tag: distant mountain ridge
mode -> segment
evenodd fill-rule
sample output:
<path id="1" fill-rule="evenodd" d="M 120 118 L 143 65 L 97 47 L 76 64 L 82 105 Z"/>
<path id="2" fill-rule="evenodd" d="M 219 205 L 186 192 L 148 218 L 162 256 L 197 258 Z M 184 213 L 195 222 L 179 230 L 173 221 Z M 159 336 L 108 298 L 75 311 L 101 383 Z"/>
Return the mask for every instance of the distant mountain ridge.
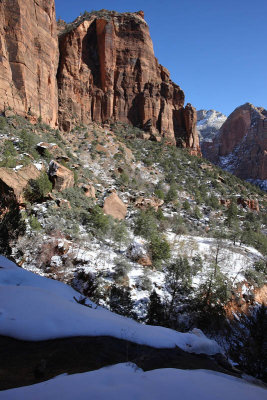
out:
<path id="1" fill-rule="evenodd" d="M 211 109 L 213 110 L 206 110 L 202 109 L 197 111 L 197 129 L 199 134 L 200 140 L 200 142 L 211 142 L 214 138 L 218 132 L 222 125 L 226 120 L 227 118 L 225 115 L 218 111 Z"/>
<path id="2" fill-rule="evenodd" d="M 246 103 L 233 111 L 218 130 L 222 120 L 221 116 L 216 119 L 216 113 L 199 111 L 199 116 L 198 129 L 202 138 L 201 143 L 201 149 L 203 154 L 207 159 L 239 177 L 250 181 L 259 185 L 261 188 L 266 190 L 267 184 L 267 111 L 261 107 L 256 107 L 250 103 Z M 204 118 L 200 119 L 203 114 Z"/>

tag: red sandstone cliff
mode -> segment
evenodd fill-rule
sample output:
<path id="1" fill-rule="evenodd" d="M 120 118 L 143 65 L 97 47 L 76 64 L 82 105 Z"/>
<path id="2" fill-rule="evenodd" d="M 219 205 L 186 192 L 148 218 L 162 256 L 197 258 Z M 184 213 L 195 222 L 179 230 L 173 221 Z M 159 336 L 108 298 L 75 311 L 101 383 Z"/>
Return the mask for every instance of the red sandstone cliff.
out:
<path id="1" fill-rule="evenodd" d="M 196 110 L 189 104 L 184 108 L 184 94 L 180 87 L 171 81 L 168 70 L 159 64 L 154 55 L 153 46 L 143 12 L 121 14 L 113 11 L 102 10 L 98 12 L 86 13 L 71 24 L 66 24 L 62 20 L 59 29 L 56 25 L 54 0 L 1 0 L 0 5 L 0 112 L 11 107 L 17 114 L 39 117 L 45 122 L 53 126 L 57 125 L 57 119 L 62 130 L 69 130 L 77 124 L 95 121 L 99 123 L 117 121 L 130 123 L 148 131 L 152 136 L 159 135 L 166 138 L 169 143 L 184 147 L 189 147 L 194 154 L 200 153 L 196 126 Z M 58 48 L 57 31 L 60 36 L 60 58 L 58 66 Z"/>
<path id="2" fill-rule="evenodd" d="M 118 121 L 130 123 L 148 130 L 153 134 L 158 133 L 166 138 L 171 143 L 185 147 L 189 147 L 198 152 L 199 148 L 198 135 L 196 129 L 196 110 L 190 105 L 184 107 L 184 94 L 180 87 L 171 81 L 168 70 L 160 65 L 155 57 L 148 27 L 143 17 L 143 13 L 119 13 L 103 10 L 102 11 L 88 14 L 84 17 L 80 17 L 60 35 L 60 58 L 58 74 L 59 100 L 59 124 L 62 129 L 68 130 L 77 123 L 87 123 L 92 120 L 98 122 Z"/>
<path id="3" fill-rule="evenodd" d="M 267 180 L 267 112 L 264 108 L 256 107 L 249 103 L 247 103 L 235 109 L 222 126 L 218 134 L 212 143 L 204 143 L 205 146 L 202 147 L 203 155 L 211 161 L 226 169 L 243 179 L 263 180 Z"/>
<path id="4" fill-rule="evenodd" d="M 58 43 L 54 0 L 2 0 L 0 3 L 0 112 L 10 107 L 19 114 L 24 115 L 33 115 L 37 117 L 41 116 L 43 121 L 53 126 L 57 123 L 57 113 L 58 105 L 56 75 L 58 63 Z"/>

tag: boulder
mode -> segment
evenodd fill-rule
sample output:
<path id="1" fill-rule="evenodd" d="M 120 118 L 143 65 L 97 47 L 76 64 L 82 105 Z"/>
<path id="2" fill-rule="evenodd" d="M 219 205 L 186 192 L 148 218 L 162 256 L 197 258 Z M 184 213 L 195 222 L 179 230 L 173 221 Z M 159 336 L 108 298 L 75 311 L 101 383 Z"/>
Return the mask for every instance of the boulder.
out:
<path id="1" fill-rule="evenodd" d="M 220 204 L 225 206 L 228 207 L 230 206 L 231 202 L 231 200 L 227 199 L 220 199 Z"/>
<path id="2" fill-rule="evenodd" d="M 150 198 L 146 198 L 141 196 L 137 198 L 134 203 L 134 206 L 141 209 L 147 209 L 151 207 L 152 208 L 156 211 L 157 211 L 159 207 L 160 207 L 164 204 L 164 200 L 158 198 L 154 196 Z"/>
<path id="3" fill-rule="evenodd" d="M 71 205 L 69 201 L 67 199 L 63 199 L 59 198 L 61 199 L 56 199 L 56 203 L 58 207 L 63 208 L 71 209 Z"/>
<path id="4" fill-rule="evenodd" d="M 85 196 L 86 196 L 90 198 L 96 198 L 96 192 L 94 187 L 91 183 L 89 184 L 80 184 L 79 187 L 81 187 L 83 190 L 85 194 Z"/>
<path id="5" fill-rule="evenodd" d="M 49 177 L 53 185 L 53 189 L 58 191 L 62 191 L 67 188 L 73 187 L 74 185 L 74 173 L 70 170 L 69 169 L 53 160 L 52 160 L 49 165 L 49 172 L 48 170 Z"/>
<path id="6" fill-rule="evenodd" d="M 245 199 L 241 197 L 240 197 L 238 198 L 237 199 L 237 204 L 242 205 L 244 209 L 245 208 L 247 207 L 254 211 L 260 212 L 259 211 L 259 204 L 258 200 L 250 199 Z"/>
<path id="7" fill-rule="evenodd" d="M 0 182 L 1 204 L 5 198 L 7 202 L 10 197 L 14 198 L 19 204 L 23 204 L 25 200 L 24 199 L 23 193 L 30 180 L 39 178 L 41 172 L 40 169 L 37 169 L 34 164 L 15 170 L 7 168 L 0 168 Z"/>
<path id="8" fill-rule="evenodd" d="M 105 214 L 110 215 L 115 218 L 119 220 L 121 220 L 125 218 L 127 213 L 127 207 L 118 196 L 114 191 L 113 193 L 106 198 L 104 202 L 104 205 L 103 210 Z"/>
<path id="9" fill-rule="evenodd" d="M 147 255 L 144 255 L 144 256 L 137 259 L 136 262 L 141 265 L 144 266 L 152 267 L 150 266 L 152 266 L 152 262 L 151 258 Z"/>
<path id="10" fill-rule="evenodd" d="M 39 154 L 44 155 L 46 150 L 56 159 L 59 160 L 69 161 L 69 157 L 67 157 L 63 150 L 55 143 L 51 143 L 41 142 L 36 145 L 36 148 L 39 153 Z"/>
<path id="11" fill-rule="evenodd" d="M 259 204 L 258 200 L 252 199 L 245 199 L 241 197 L 238 197 L 236 201 L 238 205 L 240 205 L 244 208 L 248 208 L 254 211 L 260 212 L 259 211 Z M 229 199 L 220 199 L 220 204 L 225 206 L 228 207 L 230 206 L 231 202 L 231 200 Z"/>

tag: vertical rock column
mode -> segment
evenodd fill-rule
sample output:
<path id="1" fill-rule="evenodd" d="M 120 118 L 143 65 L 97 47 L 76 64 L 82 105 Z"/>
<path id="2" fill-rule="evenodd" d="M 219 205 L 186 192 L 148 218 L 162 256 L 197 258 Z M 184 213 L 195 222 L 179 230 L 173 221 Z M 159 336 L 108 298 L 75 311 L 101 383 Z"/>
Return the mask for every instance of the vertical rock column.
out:
<path id="1" fill-rule="evenodd" d="M 0 111 L 10 108 L 19 114 L 33 116 L 37 118 L 41 117 L 43 121 L 53 126 L 57 125 L 58 109 L 58 102 L 56 76 L 58 64 L 58 44 L 54 0 L 39 0 L 38 2 L 33 0 L 2 0 L 0 3 Z"/>

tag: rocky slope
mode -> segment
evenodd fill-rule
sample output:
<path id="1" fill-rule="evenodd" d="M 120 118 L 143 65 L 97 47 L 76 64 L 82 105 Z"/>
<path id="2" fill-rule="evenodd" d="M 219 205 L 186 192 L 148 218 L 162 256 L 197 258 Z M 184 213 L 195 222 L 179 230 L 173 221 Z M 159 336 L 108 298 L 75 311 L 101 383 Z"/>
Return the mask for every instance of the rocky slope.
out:
<path id="1" fill-rule="evenodd" d="M 58 44 L 54 0 L 41 0 L 37 2 L 33 0 L 4 0 L 0 2 L 0 47 L 1 51 L 0 62 L 0 111 L 11 109 L 20 114 L 25 115 L 39 117 L 45 122 L 55 126 L 57 119 L 57 110 L 58 108 L 56 74 L 58 62 Z"/>
<path id="2" fill-rule="evenodd" d="M 143 12 L 121 14 L 105 10 L 98 12 L 87 13 L 65 29 L 60 35 L 60 59 L 58 75 L 59 95 L 59 124 L 65 130 L 69 130 L 78 123 L 87 123 L 94 120 L 99 123 L 117 121 L 130 123 L 146 130 L 152 135 L 160 134 L 172 143 L 177 143 L 181 146 L 199 150 L 198 136 L 196 130 L 196 111 L 189 103 L 184 109 L 184 94 L 180 87 L 171 81 L 168 70 L 159 64 L 154 55 L 153 46 Z"/>
<path id="3" fill-rule="evenodd" d="M 61 137 L 58 132 L 43 124 L 32 125 L 20 117 L 0 118 L 0 164 L 1 204 L 4 199 L 17 197 L 20 207 L 15 213 L 8 206 L 10 202 L 3 203 L 4 212 L 0 218 L 0 241 L 1 251 L 14 257 L 22 267 L 43 275 L 70 283 L 84 296 L 88 296 L 100 304 L 116 312 L 131 316 L 135 315 L 140 321 L 164 325 L 178 329 L 189 329 L 192 325 L 203 329 L 208 333 L 218 317 L 224 318 L 224 305 L 233 299 L 228 316 L 236 320 L 243 310 L 255 306 L 256 299 L 255 289 L 264 287 L 266 280 L 266 268 L 264 263 L 267 246 L 264 230 L 266 225 L 266 197 L 260 190 L 206 162 L 202 158 L 190 156 L 187 151 L 155 142 L 137 139 L 141 131 L 127 125 L 113 125 L 111 129 L 92 123 L 86 127 L 79 127 Z M 26 186 L 20 178 L 24 164 L 41 173 L 34 181 L 28 173 L 26 202 L 20 202 L 20 194 Z M 173 294 L 167 280 L 175 262 L 181 273 L 178 277 L 179 292 Z M 155 290 L 158 297 L 159 309 L 158 314 L 148 318 L 151 297 Z M 212 288 L 207 304 L 203 295 L 210 284 Z M 210 281 L 213 276 L 215 261 L 217 279 Z M 232 357 L 239 362 L 240 351 Z M 227 345 L 232 349 L 228 333 Z M 267 301 L 264 293 L 261 302 Z"/>
<path id="4" fill-rule="evenodd" d="M 264 108 L 256 107 L 250 103 L 246 103 L 233 111 L 222 126 L 218 134 L 214 139 L 212 143 L 206 143 L 203 147 L 203 153 L 206 158 L 232 173 L 243 179 L 258 180 L 263 182 L 267 180 L 267 165 L 266 161 L 267 155 L 266 151 L 267 147 L 267 112 Z"/>

